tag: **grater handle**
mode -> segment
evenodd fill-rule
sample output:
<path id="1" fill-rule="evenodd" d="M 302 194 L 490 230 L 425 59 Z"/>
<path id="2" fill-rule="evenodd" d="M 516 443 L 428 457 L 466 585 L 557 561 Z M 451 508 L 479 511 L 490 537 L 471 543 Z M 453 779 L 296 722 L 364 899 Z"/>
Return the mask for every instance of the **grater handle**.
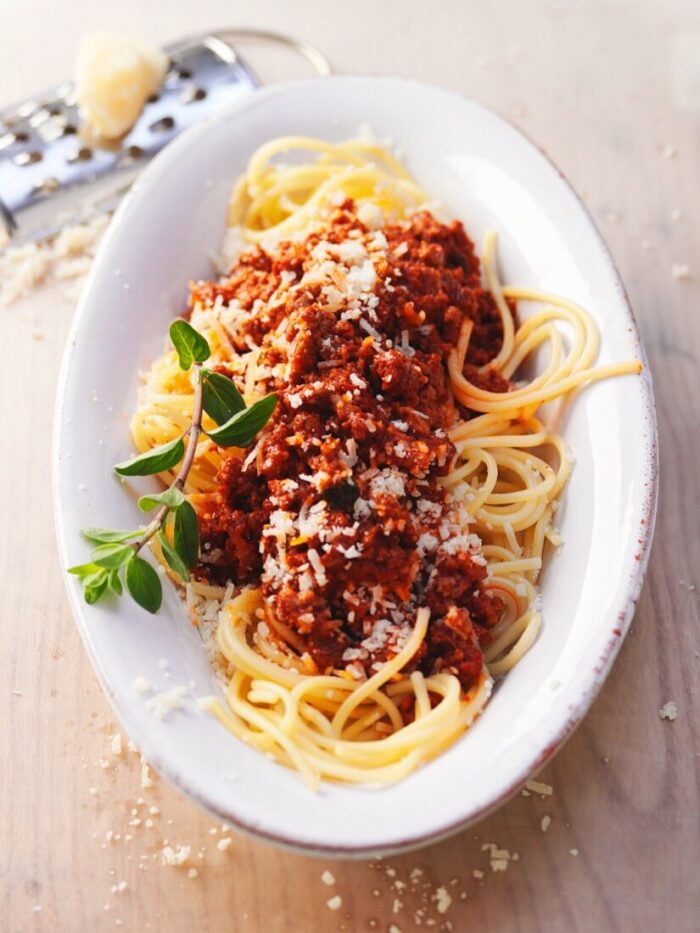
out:
<path id="1" fill-rule="evenodd" d="M 328 59 L 316 46 L 311 43 L 282 34 L 264 30 L 241 28 L 237 29 L 228 29 L 213 31 L 211 35 L 224 42 L 234 50 L 237 42 L 243 40 L 249 40 L 278 45 L 289 49 L 304 58 L 311 66 L 319 77 L 326 77 L 332 74 L 332 67 Z"/>

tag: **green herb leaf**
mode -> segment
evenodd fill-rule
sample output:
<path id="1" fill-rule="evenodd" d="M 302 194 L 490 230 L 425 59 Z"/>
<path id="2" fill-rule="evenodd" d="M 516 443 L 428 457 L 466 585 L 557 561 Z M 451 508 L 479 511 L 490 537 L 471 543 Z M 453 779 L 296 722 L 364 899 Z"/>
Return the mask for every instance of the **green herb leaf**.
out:
<path id="1" fill-rule="evenodd" d="M 145 560 L 135 555 L 126 565 L 125 578 L 126 587 L 133 598 L 140 606 L 153 614 L 159 609 L 162 601 L 162 588 L 160 579 L 154 568 Z"/>
<path id="2" fill-rule="evenodd" d="M 118 596 L 122 595 L 123 589 L 119 574 L 119 569 L 114 569 L 109 572 L 108 579 L 108 585 L 111 591 Z"/>
<path id="3" fill-rule="evenodd" d="M 131 531 L 124 531 L 101 528 L 91 528 L 82 529 L 82 533 L 85 538 L 90 541 L 98 544 L 107 543 L 120 543 L 137 537 L 143 533 L 139 530 Z"/>
<path id="4" fill-rule="evenodd" d="M 193 362 L 203 363 L 210 355 L 210 348 L 207 340 L 187 322 L 180 318 L 170 325 L 170 338 L 178 354 L 180 368 L 185 371 L 189 369 Z"/>
<path id="5" fill-rule="evenodd" d="M 134 550 L 129 544 L 122 544 L 115 543 L 99 545 L 92 553 L 93 562 L 100 567 L 105 568 L 109 570 L 117 568 L 126 563 L 134 554 Z"/>
<path id="6" fill-rule="evenodd" d="M 68 568 L 68 573 L 76 575 L 82 579 L 101 571 L 103 569 L 94 563 L 87 563 L 82 565 L 78 565 Z"/>
<path id="7" fill-rule="evenodd" d="M 206 372 L 203 377 L 203 407 L 207 414 L 219 425 L 223 424 L 240 411 L 245 409 L 245 403 L 233 380 L 222 374 L 214 372 Z"/>
<path id="8" fill-rule="evenodd" d="M 185 501 L 175 514 L 174 529 L 174 543 L 176 552 L 188 568 L 192 568 L 197 564 L 199 551 L 199 524 L 195 510 L 189 502 Z"/>
<path id="9" fill-rule="evenodd" d="M 109 574 L 107 570 L 103 569 L 99 572 L 84 579 L 84 595 L 85 601 L 89 604 L 93 604 L 99 600 L 105 592 L 107 587 Z"/>
<path id="10" fill-rule="evenodd" d="M 119 474 L 125 476 L 138 476 L 151 475 L 165 471 L 176 465 L 184 455 L 184 443 L 182 438 L 178 438 L 168 443 L 151 449 L 142 454 L 116 465 L 113 469 Z"/>
<path id="11" fill-rule="evenodd" d="M 190 577 L 188 568 L 180 556 L 171 545 L 162 529 L 158 535 L 164 557 L 170 568 L 182 578 L 185 583 L 189 582 Z"/>
<path id="12" fill-rule="evenodd" d="M 162 493 L 142 496 L 138 501 L 138 505 L 141 510 L 145 512 L 150 511 L 158 505 L 167 505 L 172 509 L 176 509 L 185 501 L 185 496 L 177 486 L 173 486 Z"/>
<path id="13" fill-rule="evenodd" d="M 271 394 L 260 400 L 244 410 L 236 414 L 228 421 L 219 427 L 206 433 L 221 447 L 247 447 L 259 432 L 267 423 L 273 412 L 277 402 L 277 394 Z"/>

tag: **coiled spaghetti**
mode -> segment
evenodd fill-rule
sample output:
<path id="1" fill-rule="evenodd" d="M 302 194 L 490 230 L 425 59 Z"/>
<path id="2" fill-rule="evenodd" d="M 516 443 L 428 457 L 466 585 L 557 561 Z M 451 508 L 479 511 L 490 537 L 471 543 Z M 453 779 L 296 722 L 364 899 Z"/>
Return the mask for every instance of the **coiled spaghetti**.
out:
<path id="1" fill-rule="evenodd" d="M 603 378 L 641 372 L 638 360 L 595 367 L 600 337 L 590 314 L 571 301 L 534 290 L 500 285 L 495 254 L 496 237 L 492 232 L 486 236 L 482 260 L 485 281 L 500 316 L 501 341 L 497 354 L 477 371 L 466 365 L 475 322 L 465 316 L 456 342 L 444 360 L 457 410 L 448 434 L 456 452 L 451 468 L 438 480 L 448 498 L 468 516 L 464 531 L 481 539 L 480 557 L 488 563 L 487 591 L 501 600 L 502 610 L 483 647 L 484 669 L 467 691 L 449 669 L 423 674 L 417 667 L 432 620 L 428 607 L 418 605 L 411 630 L 377 671 L 363 676 L 351 667 L 322 672 L 307 652 L 303 635 L 276 617 L 274 600 L 263 596 L 260 587 L 248 585 L 235 592 L 200 582 L 193 585 L 189 603 L 195 619 L 215 600 L 222 601 L 216 637 L 226 681 L 226 704 L 212 698 L 206 704 L 235 736 L 299 771 L 311 787 L 323 779 L 362 783 L 387 783 L 397 780 L 450 745 L 472 722 L 489 698 L 493 678 L 503 675 L 532 647 L 542 624 L 537 582 L 547 546 L 561 543 L 554 521 L 558 501 L 574 463 L 565 441 L 538 414 L 540 407 L 557 399 L 560 407 L 583 385 Z M 350 203 L 364 229 L 382 231 L 387 225 L 405 222 L 428 199 L 397 160 L 372 140 L 334 144 L 300 138 L 284 138 L 261 146 L 235 187 L 229 207 L 229 222 L 241 246 L 256 244 L 271 253 L 282 243 L 322 237 L 332 207 Z M 191 322 L 209 339 L 213 358 L 243 385 L 248 402 L 268 391 L 271 373 L 260 344 L 242 335 L 250 315 L 235 298 L 228 301 L 194 302 Z M 193 391 L 188 377 L 179 370 L 174 352 L 157 359 L 146 379 L 131 429 L 139 451 L 163 443 L 182 433 L 191 412 Z M 187 489 L 194 504 L 204 510 L 216 498 L 223 453 L 206 438 L 200 441 Z M 514 383 L 530 358 L 548 348 L 545 365 L 525 383 Z M 272 346 L 285 346 L 288 316 L 275 314 L 270 329 Z M 265 302 L 266 309 L 281 308 L 295 285 L 283 280 Z M 261 460 L 260 444 L 236 454 L 245 469 Z M 353 271 L 340 262 L 326 271 L 336 285 Z M 494 372 L 510 384 L 507 391 L 489 388 L 486 376 Z M 529 313 L 518 327 L 514 313 L 515 306 Z M 287 378 L 283 352 L 276 378 Z M 305 160 L 278 162 L 279 156 L 296 157 L 301 153 Z"/>

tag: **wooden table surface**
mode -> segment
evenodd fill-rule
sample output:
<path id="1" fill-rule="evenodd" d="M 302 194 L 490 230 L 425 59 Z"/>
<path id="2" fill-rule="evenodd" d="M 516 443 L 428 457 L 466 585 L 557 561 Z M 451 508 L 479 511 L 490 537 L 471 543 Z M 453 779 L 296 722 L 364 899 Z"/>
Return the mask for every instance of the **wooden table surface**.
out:
<path id="1" fill-rule="evenodd" d="M 661 441 L 661 499 L 650 571 L 633 627 L 607 683 L 582 726 L 541 776 L 554 794 L 516 798 L 482 823 L 439 845 L 379 864 L 320 861 L 278 851 L 223 830 L 156 776 L 144 789 L 138 754 L 111 750 L 116 723 L 82 649 L 67 603 L 55 549 L 50 484 L 50 445 L 55 381 L 73 305 L 57 287 L 45 288 L 0 314 L 0 395 L 3 399 L 0 469 L 0 617 L 0 930 L 14 931 L 243 931 L 277 933 L 433 929 L 508 931 L 692 931 L 700 924 L 700 720 L 698 713 L 700 542 L 700 387 L 698 363 L 700 344 L 700 6 L 675 2 L 442 2 L 257 2 L 248 9 L 219 2 L 98 4 L 4 0 L 0 7 L 0 101 L 8 101 L 69 75 L 78 32 L 98 28 L 130 28 L 163 41 L 215 25 L 255 25 L 288 30 L 319 43 L 340 71 L 394 72 L 440 83 L 474 96 L 509 117 L 546 148 L 582 194 L 613 249 L 635 309 L 655 377 Z M 163 867 L 157 854 L 165 841 L 192 846 L 188 866 Z M 504 873 L 490 870 L 486 842 L 517 852 Z M 679 707 L 676 721 L 661 720 L 657 710 L 670 699 Z M 440 914 L 434 896 L 444 886 L 453 903 Z M 690 278 L 673 278 L 673 264 L 688 264 Z M 337 894 L 343 903 L 335 912 L 326 903 Z M 325 868 L 335 877 L 331 886 L 320 879 Z"/>

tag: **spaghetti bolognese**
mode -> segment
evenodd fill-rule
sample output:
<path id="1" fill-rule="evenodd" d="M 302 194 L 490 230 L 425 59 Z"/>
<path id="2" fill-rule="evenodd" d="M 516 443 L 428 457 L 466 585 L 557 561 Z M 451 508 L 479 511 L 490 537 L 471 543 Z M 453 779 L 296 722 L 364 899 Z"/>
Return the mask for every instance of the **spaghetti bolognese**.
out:
<path id="1" fill-rule="evenodd" d="M 439 220 L 428 198 L 393 155 L 372 140 L 354 140 L 340 144 L 290 137 L 271 141 L 255 152 L 229 200 L 228 267 L 219 280 L 192 284 L 188 320 L 208 340 L 214 370 L 232 379 L 248 403 L 274 392 L 278 400 L 274 414 L 250 450 L 219 447 L 206 433 L 200 437 L 184 490 L 199 519 L 200 556 L 185 594 L 194 623 L 216 614 L 216 661 L 225 683 L 225 698 L 205 702 L 234 735 L 300 772 L 311 787 L 324 779 L 366 784 L 396 781 L 446 748 L 473 722 L 489 699 L 494 678 L 504 675 L 533 645 L 542 624 L 537 582 L 546 546 L 560 544 L 554 514 L 574 461 L 564 441 L 538 409 L 597 379 L 641 372 L 638 360 L 595 367 L 600 335 L 589 314 L 571 301 L 534 290 L 500 285 L 494 233 L 486 236 L 481 263 L 461 223 Z M 180 437 L 192 414 L 194 386 L 171 350 L 155 362 L 144 382 L 131 430 L 140 452 Z M 546 347 L 548 362 L 533 377 L 521 382 L 523 367 Z"/>

